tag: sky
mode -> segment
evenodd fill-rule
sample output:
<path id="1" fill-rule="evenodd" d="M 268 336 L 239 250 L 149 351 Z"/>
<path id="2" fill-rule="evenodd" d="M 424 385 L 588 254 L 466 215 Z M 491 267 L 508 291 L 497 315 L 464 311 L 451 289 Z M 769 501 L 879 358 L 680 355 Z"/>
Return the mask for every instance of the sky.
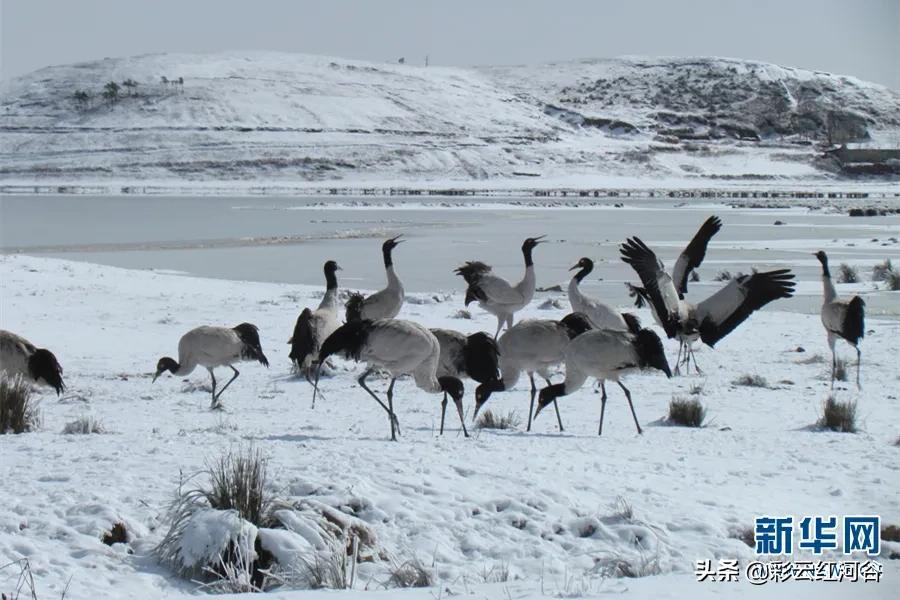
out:
<path id="1" fill-rule="evenodd" d="M 851 75 L 900 90 L 900 0 L 553 0 L 127 0 L 0 0 L 0 78 L 13 77 L 45 66 L 117 56 L 162 52 L 209 52 L 244 49 L 289 51 L 375 61 L 394 61 L 403 56 L 409 64 L 420 64 L 428 56 L 431 64 L 454 65 L 520 64 L 629 55 L 664 56 L 728 56 Z"/>

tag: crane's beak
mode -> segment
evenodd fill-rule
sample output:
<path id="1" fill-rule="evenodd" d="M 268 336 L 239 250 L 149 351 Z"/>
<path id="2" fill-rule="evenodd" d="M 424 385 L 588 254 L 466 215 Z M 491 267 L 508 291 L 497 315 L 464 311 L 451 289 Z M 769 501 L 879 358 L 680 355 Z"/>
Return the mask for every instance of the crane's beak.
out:
<path id="1" fill-rule="evenodd" d="M 406 240 L 399 239 L 402 237 L 402 234 L 399 235 L 393 238 L 390 240 L 396 244 L 402 243 L 402 242 Z"/>
<path id="2" fill-rule="evenodd" d="M 531 238 L 534 240 L 536 244 L 545 242 L 547 241 L 542 238 L 546 238 L 546 234 L 545 234 Z"/>
<path id="3" fill-rule="evenodd" d="M 340 271 L 344 269 L 338 265 L 336 265 L 335 269 L 336 271 Z"/>
<path id="4" fill-rule="evenodd" d="M 160 374 L 160 372 L 156 372 L 153 377 L 151 383 L 155 383 L 155 382 Z"/>
<path id="5" fill-rule="evenodd" d="M 574 265 L 567 270 L 572 271 L 580 268 L 580 265 L 578 264 L 576 264 Z"/>

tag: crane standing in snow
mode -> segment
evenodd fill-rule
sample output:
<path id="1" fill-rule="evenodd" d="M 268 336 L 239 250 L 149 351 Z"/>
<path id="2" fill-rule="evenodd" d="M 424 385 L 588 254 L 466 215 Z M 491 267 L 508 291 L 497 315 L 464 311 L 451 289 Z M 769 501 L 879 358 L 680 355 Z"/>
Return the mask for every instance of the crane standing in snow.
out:
<path id="1" fill-rule="evenodd" d="M 610 306 L 594 298 L 584 295 L 580 289 L 580 282 L 593 271 L 594 265 L 593 260 L 583 256 L 570 270 L 580 269 L 570 280 L 568 288 L 568 296 L 573 312 L 582 313 L 588 318 L 595 329 L 604 329 L 618 331 L 628 331 L 628 325 L 622 314 Z"/>
<path id="2" fill-rule="evenodd" d="M 839 298 L 830 275 L 827 254 L 823 251 L 818 251 L 815 255 L 821 264 L 822 268 L 823 296 L 823 303 L 821 311 L 821 319 L 827 333 L 828 342 L 833 357 L 831 379 L 831 386 L 833 390 L 836 375 L 837 363 L 835 346 L 838 338 L 843 339 L 856 349 L 858 361 L 856 382 L 858 388 L 861 388 L 860 381 L 861 353 L 859 345 L 865 334 L 865 302 L 857 295 L 849 299 Z"/>
<path id="3" fill-rule="evenodd" d="M 289 356 L 296 369 L 304 374 L 309 382 L 311 379 L 312 364 L 317 355 L 322 342 L 340 325 L 338 314 L 339 308 L 338 287 L 336 273 L 340 268 L 335 261 L 329 260 L 324 265 L 324 272 L 326 280 L 326 289 L 325 294 L 315 311 L 305 308 L 297 318 L 292 336 L 288 343 L 292 345 Z"/>
<path id="4" fill-rule="evenodd" d="M 461 422 L 463 421 L 462 401 L 464 390 L 462 382 L 457 377 L 436 375 L 440 358 L 440 345 L 434 334 L 426 328 L 411 321 L 391 319 L 374 320 L 351 320 L 340 327 L 324 341 L 320 350 L 314 386 L 313 403 L 318 392 L 318 381 L 322 363 L 331 355 L 340 352 L 347 358 L 367 363 L 367 369 L 358 379 L 359 385 L 388 413 L 391 431 L 391 440 L 395 441 L 400 426 L 393 409 L 393 389 L 397 379 L 402 375 L 411 374 L 417 387 L 429 393 L 445 392 L 452 397 L 457 408 Z M 366 378 L 376 367 L 390 372 L 391 380 L 386 394 L 387 405 L 366 385 Z"/>
<path id="5" fill-rule="evenodd" d="M 479 332 L 469 335 L 446 329 L 434 328 L 430 330 L 438 340 L 440 347 L 440 358 L 437 371 L 438 377 L 445 376 L 460 378 L 466 376 L 481 384 L 476 390 L 476 394 L 487 385 L 498 380 L 499 352 L 497 344 L 487 333 Z M 448 392 L 444 392 L 442 403 L 440 433 L 443 433 Z M 463 433 L 468 435 L 463 421 Z"/>
<path id="6" fill-rule="evenodd" d="M 532 415 L 537 388 L 534 379 L 535 372 L 542 376 L 549 386 L 550 382 L 551 369 L 563 362 L 566 348 L 574 339 L 591 329 L 591 322 L 581 313 L 571 313 L 560 320 L 528 319 L 521 321 L 506 331 L 498 341 L 501 379 L 482 385 L 476 392 L 476 404 L 473 421 L 492 393 L 510 390 L 517 382 L 523 370 L 528 374 L 531 385 L 531 391 L 527 432 L 531 429 Z M 556 408 L 558 424 L 561 432 L 563 427 L 558 409 Z"/>
<path id="7" fill-rule="evenodd" d="M 63 370 L 53 353 L 45 348 L 38 348 L 24 338 L 5 330 L 0 330 L 0 372 L 4 372 L 11 377 L 20 376 L 24 379 L 53 388 L 59 396 L 65 389 L 62 378 Z"/>
<path id="8" fill-rule="evenodd" d="M 490 265 L 477 261 L 470 261 L 455 270 L 455 273 L 463 277 L 468 285 L 465 300 L 465 305 L 477 300 L 482 308 L 497 317 L 498 325 L 494 338 L 496 339 L 504 325 L 512 327 L 514 314 L 528 304 L 532 299 L 535 291 L 536 281 L 532 256 L 533 249 L 542 242 L 543 235 L 526 239 L 521 247 L 525 263 L 525 272 L 523 278 L 519 283 L 512 285 L 504 279 L 494 274 Z"/>
<path id="9" fill-rule="evenodd" d="M 257 327 L 249 323 L 243 323 L 233 328 L 210 326 L 202 326 L 191 330 L 182 336 L 178 345 L 178 362 L 170 357 L 159 358 L 153 382 L 164 372 L 168 371 L 177 376 L 189 375 L 198 365 L 206 368 L 210 375 L 212 383 L 212 397 L 211 408 L 220 408 L 219 399 L 226 389 L 240 374 L 233 364 L 242 361 L 257 361 L 267 367 L 269 363 L 262 350 Z M 213 370 L 222 366 L 229 366 L 234 373 L 231 379 L 216 393 L 217 382 Z"/>
<path id="10" fill-rule="evenodd" d="M 366 320 L 391 319 L 397 316 L 404 302 L 404 289 L 394 270 L 392 252 L 395 247 L 404 241 L 399 235 L 385 241 L 382 246 L 382 251 L 387 280 L 387 287 L 364 298 L 359 294 L 354 294 L 347 303 L 346 312 L 346 320 L 350 321 L 359 319 Z"/>
<path id="11" fill-rule="evenodd" d="M 601 381 L 601 411 L 598 435 L 602 435 L 602 429 L 607 397 L 604 381 L 613 380 L 620 386 L 626 395 L 638 433 L 642 433 L 633 405 L 630 391 L 622 383 L 620 379 L 623 375 L 643 369 L 654 368 L 663 371 L 669 378 L 671 374 L 660 338 L 651 329 L 640 329 L 637 333 L 603 330 L 588 331 L 574 339 L 565 350 L 566 377 L 563 383 L 550 385 L 541 390 L 535 416 L 548 404 L 579 389 L 590 375 Z"/>

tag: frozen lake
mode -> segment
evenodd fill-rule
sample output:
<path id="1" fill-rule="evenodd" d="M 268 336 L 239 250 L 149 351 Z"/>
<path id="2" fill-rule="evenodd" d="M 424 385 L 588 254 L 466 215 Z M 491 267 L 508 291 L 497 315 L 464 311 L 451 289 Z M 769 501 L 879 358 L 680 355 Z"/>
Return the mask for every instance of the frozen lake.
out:
<path id="1" fill-rule="evenodd" d="M 624 207 L 615 207 L 612 199 L 607 205 L 573 208 L 547 208 L 501 204 L 495 199 L 467 199 L 462 207 L 459 198 L 343 198 L 0 196 L 0 250 L 91 262 L 135 269 L 155 269 L 223 279 L 312 284 L 322 284 L 321 263 L 335 258 L 344 269 L 340 274 L 342 287 L 373 290 L 382 286 L 384 278 L 379 249 L 382 237 L 402 233 L 408 241 L 395 251 L 395 266 L 409 293 L 462 289 L 463 282 L 452 270 L 465 260 L 479 259 L 491 264 L 498 273 L 516 281 L 522 274 L 521 242 L 525 237 L 546 234 L 551 242 L 536 249 L 535 258 L 539 287 L 565 283 L 571 275 L 566 270 L 582 256 L 592 257 L 598 267 L 585 283 L 586 290 L 621 306 L 629 302 L 622 282 L 636 277 L 618 258 L 617 246 L 626 236 L 637 235 L 651 245 L 669 266 L 708 214 L 718 214 L 724 222 L 700 270 L 701 282 L 691 289 L 693 299 L 702 298 L 721 285 L 711 280 L 720 270 L 735 272 L 789 266 L 799 275 L 798 299 L 780 303 L 780 308 L 808 312 L 818 310 L 819 268 L 811 252 L 821 248 L 829 252 L 834 263 L 845 262 L 860 267 L 862 282 L 856 291 L 870 292 L 871 266 L 887 257 L 900 264 L 900 216 L 861 218 L 804 209 L 741 209 L 667 199 L 629 199 Z M 898 294 L 867 293 L 869 314 L 900 314 Z"/>

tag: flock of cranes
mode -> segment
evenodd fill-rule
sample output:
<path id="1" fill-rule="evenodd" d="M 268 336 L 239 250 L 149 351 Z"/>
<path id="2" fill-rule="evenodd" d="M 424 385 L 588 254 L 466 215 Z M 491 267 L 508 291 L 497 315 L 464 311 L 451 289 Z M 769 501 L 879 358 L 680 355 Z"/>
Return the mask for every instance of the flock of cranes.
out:
<path id="1" fill-rule="evenodd" d="M 443 394 L 440 430 L 443 434 L 448 397 L 454 401 L 464 435 L 468 436 L 463 412 L 464 378 L 476 381 L 474 419 L 492 394 L 512 389 L 524 371 L 530 379 L 530 400 L 527 430 L 546 405 L 553 402 L 560 431 L 564 429 L 556 399 L 579 390 L 591 376 L 599 382 L 602 394 L 598 434 L 602 434 L 608 381 L 617 383 L 626 396 L 638 433 L 642 432 L 628 388 L 621 382 L 624 375 L 651 368 L 672 376 L 660 337 L 636 318 L 580 291 L 580 284 L 595 266 L 589 258 L 581 258 L 570 270 L 576 271 L 567 288 L 573 312 L 560 319 L 528 319 L 514 323 L 514 315 L 533 300 L 536 282 L 533 252 L 545 236 L 527 238 L 521 248 L 526 269 L 521 280 L 514 284 L 495 274 L 490 266 L 480 261 L 469 261 L 454 271 L 466 281 L 465 305 L 475 302 L 498 320 L 494 337 L 484 332 L 467 334 L 445 329 L 430 329 L 412 321 L 396 319 L 404 300 L 404 290 L 393 264 L 393 251 L 402 241 L 399 235 L 382 243 L 387 287 L 369 296 L 351 294 L 341 319 L 336 261 L 324 263 L 326 291 L 316 310 L 305 308 L 297 319 L 290 342 L 290 359 L 312 384 L 314 408 L 322 365 L 335 354 L 367 365 L 357 382 L 387 412 L 392 441 L 401 431 L 394 407 L 394 386 L 399 376 L 411 376 L 419 390 Z M 622 260 L 633 268 L 642 285 L 627 284 L 637 306 L 649 305 L 654 319 L 668 338 L 680 341 L 674 372 L 697 365 L 692 346 L 699 340 L 712 347 L 767 303 L 794 295 L 794 276 L 788 268 L 741 275 L 704 300 L 695 303 L 685 300 L 690 273 L 702 263 L 710 240 L 722 227 L 722 222 L 715 215 L 706 220 L 678 258 L 670 275 L 651 248 L 638 237 L 628 238 L 619 248 Z M 212 407 L 219 407 L 222 394 L 238 376 L 237 362 L 256 361 L 268 367 L 256 325 L 244 323 L 232 328 L 204 326 L 190 330 L 179 340 L 177 361 L 169 356 L 158 359 L 153 381 L 166 371 L 181 377 L 202 366 L 209 372 L 212 384 Z M 827 257 L 821 250 L 816 255 L 821 264 L 824 295 L 821 316 L 833 357 L 832 388 L 837 364 L 836 341 L 842 338 L 857 349 L 857 382 L 859 386 L 860 342 L 864 334 L 864 303 L 861 298 L 839 299 L 831 281 Z M 0 330 L 0 370 L 52 387 L 59 395 L 64 389 L 62 368 L 53 353 L 7 331 Z M 385 401 L 368 387 L 365 380 L 377 369 L 390 375 Z M 229 367 L 234 374 L 218 392 L 214 368 Z M 565 381 L 553 384 L 550 376 L 559 365 L 565 366 Z M 538 374 L 547 384 L 539 391 L 533 375 Z"/>

